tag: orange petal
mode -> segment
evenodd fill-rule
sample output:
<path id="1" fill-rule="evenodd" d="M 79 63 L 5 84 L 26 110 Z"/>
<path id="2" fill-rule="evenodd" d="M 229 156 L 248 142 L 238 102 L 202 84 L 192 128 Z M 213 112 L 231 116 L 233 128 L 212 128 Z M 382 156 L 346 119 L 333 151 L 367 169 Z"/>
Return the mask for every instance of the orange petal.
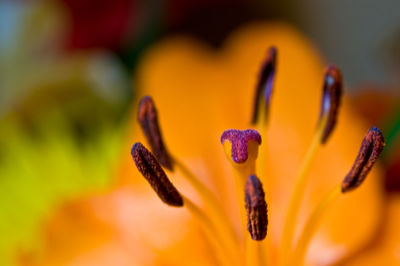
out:
<path id="1" fill-rule="evenodd" d="M 170 261 L 172 265 L 186 265 L 191 258 L 197 258 L 199 265 L 210 264 L 214 263 L 212 256 L 206 257 L 202 255 L 210 252 L 209 248 L 205 243 L 202 236 L 195 230 L 196 226 L 190 222 L 187 212 L 181 208 L 169 208 L 152 194 L 144 194 L 125 187 L 103 194 L 91 195 L 66 203 L 53 214 L 45 225 L 43 236 L 44 246 L 32 253 L 25 253 L 20 265 L 28 266 L 73 265 L 116 265 L 120 266 L 143 265 L 167 265 Z M 196 243 L 196 249 L 188 249 L 185 253 L 177 252 L 184 249 L 191 243 Z"/>
<path id="2" fill-rule="evenodd" d="M 297 31 L 287 26 L 279 24 L 255 24 L 239 30 L 228 41 L 223 51 L 216 52 L 191 40 L 180 38 L 171 39 L 154 47 L 144 58 L 139 73 L 139 87 L 147 94 L 151 94 L 155 99 L 162 115 L 162 127 L 171 150 L 183 158 L 195 158 L 204 162 L 209 173 L 202 175 L 206 178 L 212 178 L 221 189 L 225 183 L 229 183 L 230 173 L 216 168 L 227 164 L 222 154 L 222 149 L 216 150 L 216 143 L 222 131 L 229 128 L 249 128 L 250 110 L 258 69 L 268 47 L 274 44 L 278 49 L 278 62 L 275 86 L 273 92 L 270 126 L 261 148 L 268 152 L 269 161 L 265 178 L 267 180 L 271 221 L 269 235 L 277 244 L 281 235 L 281 227 L 289 196 L 293 188 L 294 181 L 302 159 L 314 133 L 319 110 L 323 77 L 323 64 L 313 48 Z M 370 238 L 379 219 L 375 214 L 380 212 L 382 201 L 378 175 L 375 171 L 359 190 L 343 197 L 326 218 L 310 249 L 308 260 L 314 262 L 331 262 L 354 251 Z M 353 113 L 346 99 L 340 112 L 338 126 L 331 139 L 320 153 L 311 173 L 310 186 L 301 210 L 298 232 L 312 209 L 332 187 L 340 182 L 351 166 L 364 135 L 369 126 L 363 125 Z M 356 219 L 361 220 L 360 224 L 351 223 Z"/>
<path id="3" fill-rule="evenodd" d="M 274 44 L 278 49 L 278 58 L 276 84 L 273 91 L 268 132 L 262 132 L 263 143 L 260 149 L 267 153 L 266 173 L 256 173 L 264 179 L 269 211 L 269 231 L 267 236 L 275 246 L 279 245 L 284 215 L 297 171 L 315 130 L 322 90 L 323 66 L 313 47 L 295 30 L 283 24 L 254 24 L 241 29 L 230 38 L 222 51 L 213 51 L 208 47 L 192 40 L 180 37 L 172 38 L 153 47 L 143 58 L 138 70 L 138 96 L 151 95 L 157 106 L 164 139 L 170 152 L 188 164 L 207 185 L 218 191 L 218 196 L 226 206 L 227 211 L 240 227 L 231 170 L 219 141 L 221 133 L 228 128 L 244 129 L 250 127 L 251 106 L 258 70 L 268 47 Z M 143 139 L 133 126 L 134 133 L 128 138 L 118 177 L 124 185 L 102 198 L 97 209 L 93 206 L 88 215 L 99 210 L 114 222 L 107 222 L 108 226 L 120 233 L 111 233 L 125 240 L 118 239 L 117 244 L 108 240 L 104 244 L 114 250 L 129 242 L 128 250 L 137 256 L 133 261 L 175 265 L 184 264 L 180 258 L 181 254 L 192 254 L 197 258 L 209 256 L 184 211 L 172 209 L 161 204 L 135 168 L 129 156 L 129 149 L 132 143 Z M 331 263 L 356 250 L 372 237 L 382 206 L 382 198 L 378 180 L 379 174 L 375 170 L 360 189 L 344 196 L 326 217 L 308 253 L 308 263 Z M 297 233 L 311 210 L 333 186 L 340 182 L 351 166 L 367 128 L 353 114 L 346 100 L 340 114 L 337 130 L 319 154 L 313 166 L 309 186 L 301 210 Z M 182 179 L 174 175 L 173 181 L 180 191 L 192 198 L 193 194 Z M 158 239 L 151 237 L 154 229 L 164 236 L 165 244 L 157 244 Z M 128 211 L 118 212 L 121 208 L 115 197 L 126 203 L 121 206 L 129 206 Z M 70 230 L 71 236 L 80 236 L 80 230 Z M 134 179 L 135 190 L 124 181 Z M 120 193 L 121 188 L 131 190 L 128 194 Z M 73 254 L 86 254 L 86 248 Z M 197 246 L 202 247 L 196 252 L 190 247 Z M 136 211 L 140 220 L 132 219 Z M 68 253 L 68 246 L 60 255 Z M 161 221 L 169 226 L 160 226 Z M 136 123 L 134 113 L 132 123 Z"/>
<path id="4" fill-rule="evenodd" d="M 383 213 L 380 214 L 383 222 L 381 230 L 377 231 L 373 241 L 363 250 L 347 260 L 343 261 L 343 265 L 356 266 L 356 265 L 365 266 L 382 265 L 389 266 L 400 265 L 400 254 L 399 250 L 400 244 L 400 232 L 398 228 L 400 217 L 400 195 L 394 194 L 387 199 L 387 210 Z"/>

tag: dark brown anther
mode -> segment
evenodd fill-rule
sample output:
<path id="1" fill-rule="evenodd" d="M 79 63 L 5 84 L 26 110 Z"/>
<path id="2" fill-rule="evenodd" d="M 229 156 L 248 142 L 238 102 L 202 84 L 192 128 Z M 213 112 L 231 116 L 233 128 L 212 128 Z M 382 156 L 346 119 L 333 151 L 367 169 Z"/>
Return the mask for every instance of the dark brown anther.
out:
<path id="1" fill-rule="evenodd" d="M 139 171 L 145 178 L 150 184 L 162 201 L 169 205 L 178 207 L 183 206 L 183 200 L 181 195 L 169 180 L 162 168 L 154 156 L 140 143 L 135 143 L 132 148 L 131 154 L 136 166 Z"/>
<path id="2" fill-rule="evenodd" d="M 150 96 L 146 96 L 141 99 L 139 104 L 138 113 L 138 121 L 140 125 L 149 144 L 152 151 L 158 160 L 160 164 L 169 170 L 173 170 L 172 160 L 164 144 L 162 137 L 161 131 L 159 126 L 157 112 L 154 102 Z"/>
<path id="3" fill-rule="evenodd" d="M 267 213 L 267 205 L 265 199 L 265 195 L 260 180 L 254 175 L 250 175 L 247 180 L 245 186 L 245 206 L 247 214 L 247 227 L 252 239 L 260 241 L 266 237 L 267 233 L 268 218 Z"/>
<path id="4" fill-rule="evenodd" d="M 270 47 L 267 52 L 266 57 L 262 65 L 258 76 L 258 80 L 256 88 L 256 91 L 253 103 L 253 109 L 251 122 L 254 126 L 257 122 L 259 115 L 260 104 L 265 104 L 265 118 L 267 118 L 269 109 L 272 92 L 275 73 L 276 68 L 277 54 L 277 49 L 274 47 Z"/>
<path id="5" fill-rule="evenodd" d="M 326 117 L 326 123 L 322 135 L 321 140 L 322 144 L 326 143 L 326 142 L 334 129 L 337 121 L 338 113 L 341 102 L 342 90 L 342 76 L 340 71 L 335 65 L 331 65 L 327 68 L 324 79 L 322 101 L 321 106 L 321 110 L 319 119 L 319 123 Z"/>
<path id="6" fill-rule="evenodd" d="M 384 137 L 379 129 L 373 126 L 367 133 L 363 141 L 362 142 L 360 150 L 351 169 L 343 181 L 341 187 L 343 193 L 350 191 L 358 187 L 363 182 L 381 153 L 385 145 Z"/>

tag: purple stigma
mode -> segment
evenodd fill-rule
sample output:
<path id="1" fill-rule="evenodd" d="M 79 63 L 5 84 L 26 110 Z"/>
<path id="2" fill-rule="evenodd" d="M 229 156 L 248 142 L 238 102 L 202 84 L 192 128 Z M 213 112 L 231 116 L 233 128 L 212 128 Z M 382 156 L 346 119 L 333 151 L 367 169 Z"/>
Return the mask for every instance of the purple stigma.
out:
<path id="1" fill-rule="evenodd" d="M 229 129 L 229 130 L 224 131 L 221 137 L 221 145 L 226 141 L 232 142 L 231 152 L 232 160 L 237 163 L 245 163 L 248 158 L 248 141 L 255 141 L 260 145 L 262 140 L 260 135 L 257 130 L 250 129 L 246 130 Z"/>

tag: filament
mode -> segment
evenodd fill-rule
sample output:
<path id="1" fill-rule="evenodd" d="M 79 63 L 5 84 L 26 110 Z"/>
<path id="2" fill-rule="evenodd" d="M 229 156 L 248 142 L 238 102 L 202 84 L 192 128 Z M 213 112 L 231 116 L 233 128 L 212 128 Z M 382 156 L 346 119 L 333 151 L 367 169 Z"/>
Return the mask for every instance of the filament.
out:
<path id="1" fill-rule="evenodd" d="M 173 160 L 177 168 L 190 183 L 195 189 L 199 194 L 203 201 L 207 210 L 210 210 L 211 214 L 210 217 L 216 218 L 213 221 L 217 230 L 218 230 L 221 236 L 225 241 L 225 242 L 232 253 L 237 254 L 238 248 L 238 239 L 232 226 L 232 224 L 227 216 L 220 203 L 212 192 L 205 186 L 185 164 L 178 159 L 174 158 Z"/>
<path id="2" fill-rule="evenodd" d="M 183 195 L 184 201 L 184 205 L 188 210 L 196 219 L 200 224 L 206 235 L 210 243 L 214 246 L 216 255 L 220 260 L 222 264 L 227 266 L 232 265 L 238 265 L 239 261 L 235 259 L 235 254 L 230 251 L 225 249 L 227 244 L 223 237 L 221 237 L 220 233 L 215 226 L 211 219 L 193 202 L 189 199 Z"/>
<path id="3" fill-rule="evenodd" d="M 326 212 L 331 206 L 339 197 L 341 194 L 341 188 L 340 184 L 332 189 L 324 198 L 318 205 L 314 210 L 308 219 L 305 225 L 297 244 L 291 260 L 291 265 L 299 265 L 299 266 L 303 265 L 304 261 L 305 254 L 308 246 L 318 227 L 321 219 Z"/>
<path id="4" fill-rule="evenodd" d="M 314 136 L 311 144 L 307 152 L 304 160 L 301 167 L 289 204 L 282 237 L 280 251 L 280 257 L 284 264 L 286 264 L 288 257 L 288 252 L 290 252 L 292 248 L 292 244 L 294 232 L 300 205 L 302 200 L 307 183 L 309 175 L 309 171 L 313 160 L 316 155 L 321 142 L 321 138 L 326 122 L 326 117 L 325 120 L 320 123 Z"/>
<path id="5" fill-rule="evenodd" d="M 263 256 L 264 255 L 263 250 L 264 252 L 263 245 L 264 241 L 256 241 L 252 240 L 250 235 L 248 233 L 246 236 L 246 241 L 245 245 L 246 249 L 246 264 L 244 265 L 251 266 L 260 266 L 264 265 L 265 259 Z"/>
<path id="6" fill-rule="evenodd" d="M 261 149 L 259 153 L 259 157 L 257 166 L 259 170 L 260 176 L 263 182 L 264 186 L 264 190 L 268 191 L 269 186 L 267 180 L 268 182 L 267 178 L 263 178 L 266 176 L 266 171 L 265 166 L 267 165 L 268 159 L 267 154 L 267 150 L 265 149 Z M 268 124 L 265 118 L 266 114 L 265 113 L 265 105 L 261 104 L 259 107 L 259 113 L 260 119 L 258 120 L 257 127 L 262 136 L 263 134 L 264 143 L 266 143 L 267 129 Z"/>

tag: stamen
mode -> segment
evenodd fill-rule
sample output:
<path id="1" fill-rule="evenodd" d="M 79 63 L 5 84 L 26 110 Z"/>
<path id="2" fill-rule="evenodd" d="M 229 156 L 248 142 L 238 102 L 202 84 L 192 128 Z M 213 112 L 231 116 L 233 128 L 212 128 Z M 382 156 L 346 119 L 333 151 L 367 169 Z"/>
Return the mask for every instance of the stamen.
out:
<path id="1" fill-rule="evenodd" d="M 251 124 L 256 125 L 257 123 L 257 128 L 261 133 L 266 133 L 268 124 L 267 125 L 267 121 L 269 117 L 271 100 L 274 82 L 275 82 L 275 76 L 277 60 L 277 48 L 273 46 L 268 49 L 265 58 L 263 62 L 259 71 L 253 103 L 253 107 L 252 114 Z M 265 166 L 268 160 L 267 155 L 266 149 L 262 149 L 259 155 L 259 161 L 258 166 L 260 170 L 259 172 L 263 178 L 265 176 Z M 268 180 L 263 179 L 264 185 L 268 187 Z"/>
<path id="2" fill-rule="evenodd" d="M 159 162 L 163 166 L 169 170 L 173 170 L 173 166 L 172 161 L 163 141 L 161 132 L 158 121 L 158 117 L 156 108 L 154 102 L 150 96 L 146 96 L 141 99 L 139 104 L 138 111 L 138 121 L 150 146 L 152 151 Z"/>
<path id="3" fill-rule="evenodd" d="M 320 114 L 319 119 L 319 124 L 324 127 L 321 138 L 321 143 L 324 144 L 330 136 L 336 125 L 339 107 L 341 103 L 342 87 L 342 76 L 340 70 L 334 65 L 330 65 L 327 69 L 325 75 L 323 89 L 322 101 Z"/>
<path id="4" fill-rule="evenodd" d="M 245 189 L 245 206 L 247 214 L 247 227 L 252 239 L 258 241 L 262 240 L 266 237 L 267 233 L 268 218 L 267 215 L 267 205 L 265 199 L 265 195 L 260 180 L 254 175 L 250 175 L 246 182 Z"/>
<path id="5" fill-rule="evenodd" d="M 334 65 L 330 65 L 326 71 L 323 88 L 323 93 L 321 110 L 317 130 L 314 136 L 311 144 L 307 152 L 304 160 L 301 166 L 294 190 L 290 200 L 284 227 L 280 251 L 280 256 L 282 260 L 286 260 L 288 256 L 286 254 L 291 248 L 297 216 L 306 185 L 308 180 L 311 164 L 321 144 L 325 143 L 333 130 L 337 121 L 338 109 L 340 105 L 340 99 L 342 92 L 342 80 L 340 72 Z"/>
<path id="6" fill-rule="evenodd" d="M 259 109 L 264 109 L 264 118 L 265 120 L 268 116 L 269 109 L 272 92 L 275 73 L 276 66 L 277 50 L 275 47 L 270 47 L 268 51 L 265 59 L 262 65 L 258 76 L 258 80 L 255 94 L 253 104 L 253 109 L 251 122 L 253 125 L 256 124 L 259 119 L 260 114 L 261 110 Z M 264 102 L 264 106 L 262 108 L 262 102 Z"/>
<path id="7" fill-rule="evenodd" d="M 323 215 L 327 212 L 334 202 L 338 199 L 342 192 L 343 194 L 359 187 L 366 177 L 381 153 L 385 144 L 383 136 L 380 130 L 373 126 L 367 133 L 363 141 L 362 142 L 360 150 L 350 171 L 341 184 L 337 185 L 317 206 L 308 219 L 300 237 L 292 258 L 293 265 L 303 263 L 305 254 L 308 246 L 317 229 Z"/>
<path id="8" fill-rule="evenodd" d="M 233 261 L 237 256 L 229 241 L 224 236 L 215 226 L 212 220 L 194 203 L 189 199 L 181 195 L 169 180 L 162 168 L 159 164 L 154 156 L 140 143 L 135 143 L 133 146 L 131 151 L 132 157 L 139 171 L 146 179 L 163 202 L 169 205 L 179 207 L 183 206 L 185 201 L 185 206 L 200 223 L 203 229 L 206 232 L 208 240 L 217 248 L 216 252 L 224 265 L 236 265 L 237 261 Z"/>
<path id="9" fill-rule="evenodd" d="M 233 265 L 240 265 L 240 259 L 238 259 L 238 253 L 234 250 L 226 249 L 227 245 L 224 238 L 221 237 L 220 232 L 215 226 L 213 222 L 207 214 L 203 211 L 194 203 L 189 199 L 185 197 L 185 206 L 189 211 L 196 219 L 206 234 L 208 241 L 214 246 L 216 255 L 222 264 L 226 266 Z"/>
<path id="10" fill-rule="evenodd" d="M 135 143 L 132 148 L 131 154 L 136 166 L 139 171 L 145 178 L 150 184 L 162 201 L 169 205 L 179 207 L 183 206 L 183 200 L 180 194 L 174 186 L 169 180 L 162 168 L 153 155 L 140 143 Z"/>
<path id="11" fill-rule="evenodd" d="M 337 185 L 331 190 L 317 206 L 312 213 L 308 219 L 301 234 L 298 242 L 296 246 L 292 258 L 291 256 L 291 261 L 290 265 L 296 265 L 300 266 L 304 264 L 304 259 L 307 248 L 315 233 L 320 223 L 322 217 L 333 204 L 339 197 L 341 195 L 340 190 L 340 185 Z"/>
<path id="12" fill-rule="evenodd" d="M 350 191 L 358 187 L 364 180 L 379 156 L 383 150 L 385 143 L 384 138 L 380 130 L 376 127 L 372 127 L 367 133 L 363 141 L 362 142 L 361 147 L 353 165 L 351 169 L 343 181 L 341 187 L 343 193 Z"/>
<path id="13" fill-rule="evenodd" d="M 225 211 L 221 205 L 220 201 L 216 198 L 215 194 L 206 187 L 184 163 L 174 158 L 174 163 L 176 167 L 182 174 L 190 183 L 199 194 L 205 204 L 205 208 L 211 212 L 211 216 L 216 224 L 216 227 L 227 240 L 229 243 L 231 248 L 235 249 L 238 244 L 237 236 L 233 227 Z"/>
<path id="14" fill-rule="evenodd" d="M 158 122 L 157 113 L 154 103 L 151 97 L 147 96 L 140 101 L 138 112 L 138 120 L 147 139 L 152 149 L 160 163 L 170 171 L 174 165 L 183 173 L 183 175 L 193 186 L 197 190 L 204 201 L 206 208 L 211 210 L 213 219 L 212 219 L 215 224 L 216 229 L 220 232 L 225 243 L 231 251 L 236 249 L 237 242 L 237 238 L 233 229 L 232 226 L 227 226 L 225 222 L 229 222 L 220 205 L 211 191 L 200 182 L 182 162 L 172 157 L 166 149 L 163 141 Z"/>
<path id="15" fill-rule="evenodd" d="M 227 235 L 226 237 L 230 239 L 232 245 L 234 246 L 237 242 L 236 236 L 232 227 L 225 224 L 227 220 L 226 216 L 223 211 L 222 208 L 211 191 L 200 182 L 182 162 L 171 156 L 165 147 L 158 122 L 157 113 L 153 100 L 150 96 L 145 96 L 140 100 L 138 111 L 138 120 L 145 135 L 150 145 L 153 152 L 160 163 L 160 164 L 170 170 L 175 166 L 183 173 L 183 175 L 199 193 L 202 198 L 213 213 L 213 217 L 217 217 L 216 221 L 217 227 Z M 221 223 L 225 223 L 222 227 Z"/>

